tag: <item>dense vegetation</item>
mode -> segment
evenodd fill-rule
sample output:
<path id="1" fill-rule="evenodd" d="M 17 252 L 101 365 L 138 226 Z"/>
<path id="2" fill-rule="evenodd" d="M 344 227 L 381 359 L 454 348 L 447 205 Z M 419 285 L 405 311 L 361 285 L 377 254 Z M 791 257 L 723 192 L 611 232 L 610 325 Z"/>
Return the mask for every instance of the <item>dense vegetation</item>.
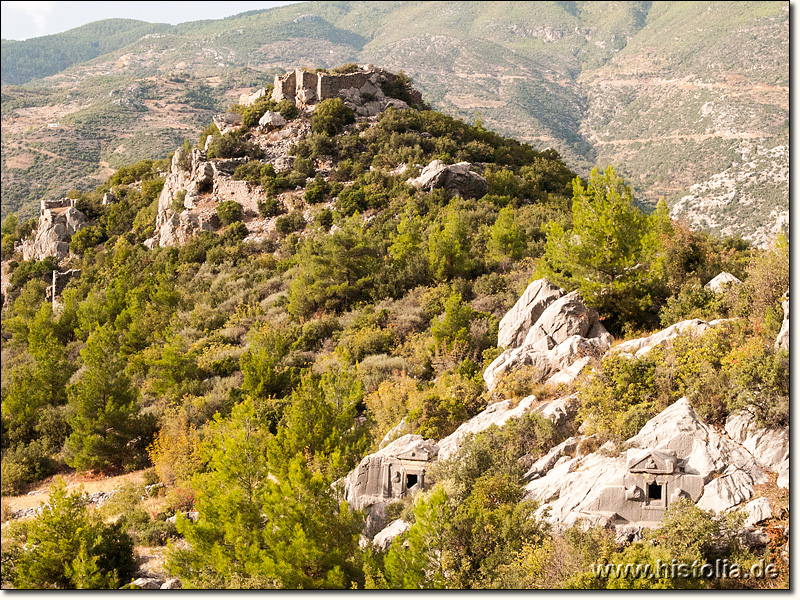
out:
<path id="1" fill-rule="evenodd" d="M 15 259 L 2 322 L 2 494 L 12 495 L 54 473 L 70 470 L 115 474 L 149 466 L 148 479 L 163 484 L 158 513 L 143 513 L 139 489 L 118 500 L 119 527 L 141 543 L 161 543 L 180 535 L 190 544 L 169 546 L 167 566 L 188 587 L 623 587 L 634 582 L 593 577 L 588 564 L 617 553 L 607 531 L 554 533 L 521 495 L 523 466 L 575 431 L 576 422 L 559 429 L 533 415 L 472 439 L 453 460 L 436 466 L 434 488 L 389 508 L 413 524 L 385 553 L 358 546 L 364 516 L 343 504 L 333 483 L 352 469 L 404 417 L 409 431 L 439 440 L 495 400 L 549 393 L 512 374 L 490 395 L 482 382 L 483 369 L 497 354 L 497 323 L 531 280 L 545 274 L 567 289 L 578 289 L 617 337 L 650 331 L 688 317 L 740 317 L 727 332 L 699 339 L 686 338 L 641 360 L 607 359 L 575 386 L 582 400 L 581 415 L 600 439 L 624 440 L 645 420 L 682 395 L 688 395 L 710 421 L 719 422 L 740 406 L 756 404 L 762 421 L 772 425 L 788 421 L 788 355 L 772 347 L 781 322 L 780 299 L 788 287 L 788 243 L 783 238 L 767 251 L 754 250 L 740 239 L 713 237 L 670 221 L 663 206 L 648 216 L 635 207 L 631 191 L 611 167 L 581 181 L 552 150 L 542 151 L 432 111 L 387 110 L 373 127 L 355 123 L 341 105 L 329 103 L 312 124 L 312 134 L 296 146 L 294 170 L 282 173 L 261 162 L 246 133 L 229 140 L 251 157 L 234 175 L 265 189 L 262 217 L 275 219 L 275 231 L 261 243 L 246 243 L 241 205 L 219 204 L 220 233 L 201 232 L 182 247 L 147 249 L 142 242 L 152 234 L 165 162 L 146 161 L 119 170 L 94 192 L 74 192 L 93 224 L 72 239 L 70 265 L 82 273 L 67 286 L 55 313 L 44 294 L 50 267 Z M 127 581 L 127 566 L 109 567 L 105 535 L 73 496 L 59 495 L 54 510 L 10 531 L 15 550 L 3 557 L 3 584 L 64 587 L 109 586 Z M 635 554 L 647 560 L 730 555 L 756 560 L 730 536 L 733 526 L 690 507 L 678 507 L 651 543 L 636 543 L 619 552 L 623 562 Z M 464 199 L 439 189 L 426 194 L 405 183 L 433 158 L 481 164 L 490 192 L 480 199 Z M 70 541 L 71 568 L 56 572 L 48 549 L 32 550 L 26 544 L 55 520 L 87 533 Z M 323 159 L 334 163 L 328 177 L 311 178 L 302 195 L 311 220 L 295 205 L 289 213 L 279 192 L 305 185 Z M 700 286 L 723 269 L 746 280 L 743 286 L 715 295 Z M 12 216 L 3 225 L 4 260 L 7 245 L 25 232 Z M 173 531 L 164 518 L 193 508 L 201 513 L 197 523 L 179 516 Z M 104 207 L 99 198 L 110 189 L 121 201 Z M 36 581 L 31 561 L 48 562 Z"/>

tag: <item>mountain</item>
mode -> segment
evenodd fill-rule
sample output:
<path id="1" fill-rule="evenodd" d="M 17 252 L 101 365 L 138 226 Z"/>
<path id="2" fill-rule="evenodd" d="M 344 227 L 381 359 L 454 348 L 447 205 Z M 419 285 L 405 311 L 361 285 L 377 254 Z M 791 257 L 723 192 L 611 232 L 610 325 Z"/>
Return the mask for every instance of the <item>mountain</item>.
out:
<path id="1" fill-rule="evenodd" d="M 32 216 L 40 197 L 62 194 L 72 187 L 88 189 L 123 164 L 163 155 L 245 92 L 271 81 L 273 75 L 302 64 L 330 68 L 347 62 L 372 63 L 407 72 L 434 108 L 471 122 L 480 117 L 485 127 L 544 148 L 555 147 L 571 167 L 585 176 L 592 167 L 614 164 L 646 205 L 665 196 L 675 216 L 685 218 L 693 227 L 742 235 L 762 245 L 788 224 L 788 87 L 789 7 L 787 2 L 493 2 L 311 2 L 175 26 L 100 22 L 61 34 L 3 45 L 2 213 L 14 210 Z M 70 57 L 48 71 L 26 67 L 27 56 L 38 62 L 56 43 L 70 49 Z M 77 41 L 97 44 L 95 56 Z M 118 31 L 102 44 L 103 30 Z"/>

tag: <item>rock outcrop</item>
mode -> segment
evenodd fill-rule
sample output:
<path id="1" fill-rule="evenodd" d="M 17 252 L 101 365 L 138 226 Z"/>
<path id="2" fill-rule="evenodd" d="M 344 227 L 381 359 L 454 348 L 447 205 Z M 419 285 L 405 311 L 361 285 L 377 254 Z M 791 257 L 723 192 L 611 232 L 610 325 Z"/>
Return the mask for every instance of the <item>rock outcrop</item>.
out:
<path id="1" fill-rule="evenodd" d="M 474 435 L 483 431 L 494 425 L 501 427 L 511 418 L 518 418 L 529 411 L 536 400 L 535 396 L 529 396 L 515 405 L 511 400 L 502 401 L 491 405 L 474 417 L 460 425 L 453 433 L 439 441 L 437 445 L 439 449 L 438 460 L 446 460 L 459 451 L 467 435 Z"/>
<path id="2" fill-rule="evenodd" d="M 763 469 L 778 474 L 777 486 L 789 489 L 789 450 L 790 444 L 788 428 L 769 429 L 758 427 L 751 411 L 743 410 L 729 416 L 725 424 L 725 430 L 731 439 L 742 445 L 758 462 Z"/>
<path id="3" fill-rule="evenodd" d="M 406 532 L 411 526 L 411 524 L 401 519 L 397 519 L 376 534 L 371 543 L 382 550 L 388 550 L 391 545 L 394 538 Z"/>
<path id="4" fill-rule="evenodd" d="M 698 319 L 690 319 L 675 324 L 650 336 L 629 340 L 619 344 L 612 349 L 612 352 L 629 355 L 636 357 L 641 357 L 657 346 L 667 343 L 682 334 L 688 334 L 699 336 L 704 334 L 713 328 L 717 327 L 729 321 L 725 319 L 714 320 L 709 322 Z"/>
<path id="5" fill-rule="evenodd" d="M 239 129 L 242 125 L 242 116 L 237 113 L 221 113 L 223 114 L 218 114 L 213 117 L 213 122 L 217 127 L 222 135 L 231 131 Z"/>
<path id="6" fill-rule="evenodd" d="M 789 291 L 788 288 L 782 302 L 782 306 L 784 313 L 784 318 L 781 329 L 776 339 L 775 346 L 777 350 L 788 350 L 790 341 L 789 314 L 790 305 L 789 302 Z"/>
<path id="7" fill-rule="evenodd" d="M 575 454 L 576 442 L 574 438 L 566 441 L 536 462 L 527 475 L 531 480 L 526 487 L 526 498 L 542 502 L 541 512 L 548 510 L 552 521 L 565 526 L 573 525 L 580 520 L 587 524 L 610 524 L 632 522 L 654 526 L 672 502 L 681 497 L 689 497 L 702 508 L 722 513 L 751 499 L 756 485 L 768 481 L 763 466 L 742 444 L 702 422 L 687 400 L 683 398 L 646 423 L 640 432 L 625 443 L 628 449 L 624 455 L 616 456 L 604 448 L 582 457 Z"/>
<path id="8" fill-rule="evenodd" d="M 271 111 L 266 111 L 259 121 L 258 125 L 262 130 L 269 131 L 282 127 L 287 124 L 286 120 L 280 113 Z"/>
<path id="9" fill-rule="evenodd" d="M 498 378 L 506 372 L 523 367 L 530 367 L 532 377 L 537 381 L 548 381 L 552 384 L 570 383 L 592 358 L 600 357 L 609 349 L 613 338 L 599 322 L 597 312 L 587 307 L 576 292 L 566 294 L 545 280 L 532 282 L 519 301 L 501 321 L 501 332 L 498 339 L 510 344 L 485 370 L 484 379 L 490 390 L 496 386 Z"/>
<path id="10" fill-rule="evenodd" d="M 471 170 L 471 165 L 467 162 L 462 162 L 448 166 L 440 160 L 434 160 L 423 169 L 419 177 L 407 180 L 409 184 L 419 189 L 430 191 L 439 188 L 443 188 L 464 198 L 479 198 L 488 193 L 488 183 L 481 175 Z"/>
<path id="11" fill-rule="evenodd" d="M 500 321 L 498 336 L 498 346 L 506 348 L 515 348 L 522 346 L 528 332 L 544 311 L 553 301 L 563 296 L 565 292 L 545 279 L 541 279 L 533 282 L 529 285 L 515 304 Z"/>
<path id="12" fill-rule="evenodd" d="M 742 281 L 730 273 L 723 271 L 715 277 L 705 284 L 704 288 L 717 293 L 722 293 L 731 286 L 737 285 L 741 285 Z"/>
<path id="13" fill-rule="evenodd" d="M 60 260 L 69 254 L 69 243 L 73 234 L 88 224 L 88 220 L 84 214 L 74 206 L 75 200 L 65 198 L 60 200 L 42 200 L 40 206 L 40 215 L 35 235 L 32 240 L 25 240 L 22 244 L 23 260 L 41 260 L 49 256 L 53 256 Z"/>

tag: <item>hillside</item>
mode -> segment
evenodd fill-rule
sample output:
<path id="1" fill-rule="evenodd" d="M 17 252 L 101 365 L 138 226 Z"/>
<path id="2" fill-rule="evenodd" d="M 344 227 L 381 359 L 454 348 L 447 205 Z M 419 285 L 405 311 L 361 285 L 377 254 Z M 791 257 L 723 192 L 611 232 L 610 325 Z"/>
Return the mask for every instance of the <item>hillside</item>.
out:
<path id="1" fill-rule="evenodd" d="M 21 86 L 3 85 L 3 213 L 20 208 L 29 216 L 42 195 L 58 195 L 94 176 L 98 182 L 125 162 L 160 155 L 216 112 L 235 102 L 239 92 L 270 82 L 273 75 L 301 63 L 331 68 L 350 61 L 379 64 L 408 73 L 433 107 L 471 122 L 479 117 L 487 128 L 534 144 L 538 148 L 555 147 L 572 168 L 585 175 L 593 165 L 614 164 L 634 187 L 640 200 L 651 205 L 661 196 L 694 226 L 745 236 L 763 244 L 788 222 L 788 3 L 782 2 L 753 3 L 668 2 L 422 3 L 329 2 L 300 4 L 210 21 L 138 29 L 131 23 L 100 49 L 104 53 L 83 59 L 48 77 L 31 80 Z M 9 45 L 8 57 L 43 56 L 54 41 L 43 39 Z M 93 33 L 88 26 L 52 37 L 69 47 Z M 26 81 L 31 74 L 3 62 L 3 84 Z"/>
<path id="2" fill-rule="evenodd" d="M 639 210 L 634 193 L 612 166 L 581 179 L 557 155 L 429 109 L 404 74 L 351 64 L 336 71 L 295 69 L 202 128 L 170 154 L 121 167 L 92 190 L 41 203 L 35 226 L 9 217 L 2 223 L 2 587 L 7 588 L 283 589 L 482 588 L 628 588 L 650 583 L 597 569 L 597 562 L 729 563 L 770 565 L 763 578 L 655 575 L 652 585 L 664 588 L 783 588 L 788 586 L 789 390 L 789 251 L 785 236 L 766 249 L 691 229 L 670 218 L 664 202 L 650 215 Z M 180 94 L 193 89 L 189 79 L 175 83 Z"/>

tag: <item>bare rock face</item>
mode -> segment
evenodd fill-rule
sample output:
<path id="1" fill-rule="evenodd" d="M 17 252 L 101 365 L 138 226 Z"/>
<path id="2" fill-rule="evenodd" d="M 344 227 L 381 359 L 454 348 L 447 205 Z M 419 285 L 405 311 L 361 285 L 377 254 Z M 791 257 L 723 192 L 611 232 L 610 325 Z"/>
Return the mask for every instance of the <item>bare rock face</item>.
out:
<path id="1" fill-rule="evenodd" d="M 222 135 L 228 132 L 236 130 L 242 126 L 242 116 L 237 113 L 221 113 L 223 114 L 218 114 L 213 117 L 213 121 Z"/>
<path id="2" fill-rule="evenodd" d="M 509 347 L 489 365 L 484 373 L 484 379 L 490 391 L 496 386 L 498 378 L 506 372 L 524 367 L 530 367 L 536 381 L 546 381 L 550 384 L 570 383 L 592 358 L 603 356 L 614 340 L 599 321 L 596 311 L 587 307 L 576 292 L 566 294 L 545 280 L 532 282 L 519 301 L 501 321 L 501 333 L 498 338 L 515 345 Z"/>
<path id="3" fill-rule="evenodd" d="M 372 541 L 373 545 L 383 550 L 388 550 L 391 545 L 394 538 L 408 530 L 411 526 L 411 524 L 401 519 L 397 519 L 391 523 L 386 527 L 376 534 Z"/>
<path id="4" fill-rule="evenodd" d="M 682 497 L 692 498 L 701 508 L 723 512 L 752 499 L 754 485 L 766 482 L 767 478 L 760 464 L 745 447 L 702 422 L 685 397 L 675 403 L 646 423 L 640 432 L 626 442 L 627 452 L 617 457 L 603 448 L 584 457 L 575 452 L 578 440 L 568 439 L 536 462 L 526 475 L 530 481 L 526 486 L 526 498 L 543 502 L 540 511 L 550 510 L 550 521 L 569 527 L 582 519 L 586 525 L 597 524 L 608 525 L 629 522 L 655 526 L 671 503 Z"/>
<path id="5" fill-rule="evenodd" d="M 717 293 L 723 293 L 728 287 L 742 284 L 742 281 L 730 273 L 723 271 L 715 277 L 705 284 L 704 288 Z"/>
<path id="6" fill-rule="evenodd" d="M 651 350 L 656 347 L 674 339 L 682 334 L 690 334 L 699 336 L 704 334 L 713 328 L 728 322 L 725 318 L 708 322 L 698 319 L 690 319 L 675 324 L 650 336 L 629 340 L 618 345 L 613 348 L 612 352 L 638 357 L 643 356 Z"/>
<path id="7" fill-rule="evenodd" d="M 789 488 L 789 432 L 787 428 L 769 429 L 758 427 L 751 412 L 744 410 L 729 416 L 725 425 L 725 430 L 732 440 L 740 444 L 752 454 L 764 470 L 778 473 L 778 487 Z"/>
<path id="8" fill-rule="evenodd" d="M 60 200 L 42 200 L 38 225 L 33 240 L 25 240 L 22 245 L 23 256 L 24 260 L 41 260 L 49 256 L 53 256 L 60 260 L 69 254 L 69 243 L 72 235 L 88 224 L 88 220 L 82 212 L 73 206 L 74 201 L 66 198 Z"/>
<path id="9" fill-rule="evenodd" d="M 789 320 L 789 291 L 787 288 L 787 291 L 782 302 L 782 306 L 784 313 L 784 318 L 781 329 L 777 337 L 775 344 L 776 349 L 781 350 L 788 350 L 789 348 L 790 337 Z"/>
<path id="10" fill-rule="evenodd" d="M 451 434 L 438 442 L 438 460 L 446 460 L 457 452 L 461 447 L 467 435 L 480 433 L 493 425 L 501 427 L 511 418 L 517 418 L 530 411 L 531 407 L 535 402 L 536 396 L 529 396 L 522 400 L 515 407 L 511 400 L 502 401 L 491 405 L 469 420 L 463 423 Z"/>
<path id="11" fill-rule="evenodd" d="M 488 184 L 482 176 L 470 170 L 471 164 L 463 162 L 448 166 L 439 160 L 435 160 L 425 167 L 418 178 L 408 180 L 409 185 L 428 191 L 439 188 L 444 188 L 464 198 L 479 198 L 488 193 Z"/>
<path id="12" fill-rule="evenodd" d="M 745 505 L 744 509 L 747 515 L 744 525 L 746 527 L 755 525 L 772 517 L 772 512 L 768 498 L 761 497 L 753 500 Z"/>
<path id="13" fill-rule="evenodd" d="M 498 346 L 506 348 L 516 348 L 522 345 L 528 332 L 544 311 L 553 301 L 563 296 L 565 292 L 545 279 L 533 281 L 515 304 L 500 321 L 498 336 Z"/>

